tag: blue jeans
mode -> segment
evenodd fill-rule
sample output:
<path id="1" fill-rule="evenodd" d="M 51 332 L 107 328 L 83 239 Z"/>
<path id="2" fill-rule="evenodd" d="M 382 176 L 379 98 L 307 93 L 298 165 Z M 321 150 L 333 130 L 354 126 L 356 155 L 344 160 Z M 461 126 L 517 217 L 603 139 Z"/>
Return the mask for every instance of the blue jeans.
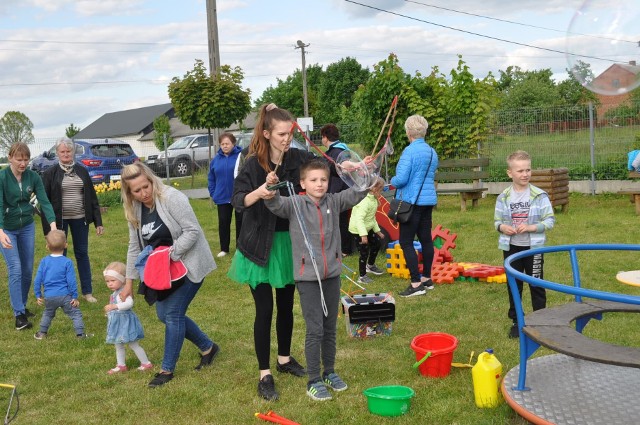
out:
<path id="1" fill-rule="evenodd" d="M 88 239 L 89 227 L 84 218 L 79 219 L 63 219 L 63 230 L 67 236 L 70 228 L 73 241 L 73 248 L 76 261 L 78 274 L 80 279 L 81 291 L 83 295 L 92 294 L 92 283 L 91 270 L 88 252 Z M 67 256 L 67 251 L 65 248 L 64 255 Z"/>
<path id="2" fill-rule="evenodd" d="M 163 371 L 173 372 L 179 357 L 183 343 L 185 338 L 193 343 L 202 352 L 209 350 L 213 345 L 213 341 L 201 330 L 195 322 L 186 316 L 186 312 L 191 302 L 200 288 L 202 283 L 194 283 L 185 277 L 185 283 L 167 298 L 156 303 L 156 309 L 157 315 L 160 321 L 165 324 L 165 339 L 164 354 L 161 367 Z"/>
<path id="3" fill-rule="evenodd" d="M 24 314 L 28 298 L 31 285 L 34 259 L 35 227 L 34 222 L 17 230 L 4 230 L 11 240 L 12 248 L 1 248 L 8 270 L 8 283 L 10 300 L 15 316 Z"/>
<path id="4" fill-rule="evenodd" d="M 407 223 L 401 223 L 399 227 L 399 242 L 404 254 L 406 264 L 411 276 L 411 282 L 420 282 L 421 278 L 418 265 L 418 257 L 413 246 L 414 238 L 417 236 L 422 248 L 423 270 L 422 276 L 429 278 L 431 277 L 431 269 L 434 257 L 434 249 L 431 231 L 432 223 L 432 214 L 433 206 L 421 206 L 415 205 L 409 220 Z"/>
<path id="5" fill-rule="evenodd" d="M 73 325 L 76 335 L 82 335 L 84 332 L 84 325 L 81 310 L 77 307 L 71 306 L 72 297 L 69 295 L 64 296 L 57 296 L 45 298 L 45 309 L 41 319 L 39 330 L 44 333 L 47 333 L 49 328 L 58 308 L 62 308 L 63 312 L 70 318 L 72 319 Z"/>

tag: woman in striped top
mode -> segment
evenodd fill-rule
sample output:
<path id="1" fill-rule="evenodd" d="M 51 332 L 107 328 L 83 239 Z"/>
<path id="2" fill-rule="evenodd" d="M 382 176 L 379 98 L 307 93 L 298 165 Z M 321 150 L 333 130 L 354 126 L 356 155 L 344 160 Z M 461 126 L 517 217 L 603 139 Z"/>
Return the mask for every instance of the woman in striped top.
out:
<path id="1" fill-rule="evenodd" d="M 57 227 L 67 234 L 70 228 L 73 241 L 73 247 L 80 279 L 82 294 L 87 301 L 93 303 L 97 301 L 92 293 L 91 270 L 88 252 L 88 240 L 89 224 L 94 223 L 97 235 L 102 235 L 103 229 L 99 204 L 92 180 L 84 166 L 75 163 L 75 146 L 72 140 L 66 137 L 59 139 L 56 143 L 56 151 L 59 162 L 58 166 L 52 166 L 43 173 L 43 181 L 47 195 L 54 209 Z M 45 235 L 49 232 L 49 227 L 46 223 L 43 224 Z"/>

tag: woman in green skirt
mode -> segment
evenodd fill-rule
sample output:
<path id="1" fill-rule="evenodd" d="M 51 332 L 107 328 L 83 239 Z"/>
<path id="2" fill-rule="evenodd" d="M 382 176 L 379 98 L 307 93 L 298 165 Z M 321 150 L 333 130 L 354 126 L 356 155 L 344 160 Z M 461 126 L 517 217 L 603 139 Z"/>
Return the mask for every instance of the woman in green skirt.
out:
<path id="1" fill-rule="evenodd" d="M 249 285 L 254 300 L 256 312 L 254 323 L 254 343 L 259 369 L 258 395 L 268 400 L 277 400 L 278 396 L 270 367 L 271 327 L 274 303 L 273 290 L 277 307 L 276 328 L 278 351 L 276 370 L 301 377 L 307 372 L 290 354 L 293 326 L 293 310 L 295 283 L 293 277 L 292 250 L 289 234 L 289 221 L 275 216 L 265 206 L 263 200 L 273 197 L 273 192 L 268 190 L 266 182 L 267 174 L 275 170 L 280 181 L 289 181 L 294 184 L 296 193 L 301 191 L 299 173 L 299 166 L 316 156 L 308 152 L 290 148 L 293 117 L 288 111 L 278 108 L 274 103 L 261 106 L 246 161 L 235 180 L 231 203 L 237 211 L 243 213 L 243 221 L 237 242 L 236 251 L 228 275 L 232 279 L 240 283 Z M 281 196 L 288 196 L 286 189 L 281 189 Z"/>

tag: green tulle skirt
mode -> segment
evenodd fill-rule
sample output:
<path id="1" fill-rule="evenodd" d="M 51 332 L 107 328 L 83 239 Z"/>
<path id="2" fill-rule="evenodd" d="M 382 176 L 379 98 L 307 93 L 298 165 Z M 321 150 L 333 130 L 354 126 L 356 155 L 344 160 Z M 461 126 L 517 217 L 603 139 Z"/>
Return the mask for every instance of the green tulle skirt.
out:
<path id="1" fill-rule="evenodd" d="M 244 284 L 248 284 L 254 289 L 259 283 L 268 283 L 274 288 L 282 288 L 286 285 L 294 283 L 292 253 L 292 247 L 289 232 L 275 232 L 267 265 L 263 267 L 258 265 L 247 258 L 238 250 L 236 250 L 229 270 L 226 276 L 239 283 Z"/>

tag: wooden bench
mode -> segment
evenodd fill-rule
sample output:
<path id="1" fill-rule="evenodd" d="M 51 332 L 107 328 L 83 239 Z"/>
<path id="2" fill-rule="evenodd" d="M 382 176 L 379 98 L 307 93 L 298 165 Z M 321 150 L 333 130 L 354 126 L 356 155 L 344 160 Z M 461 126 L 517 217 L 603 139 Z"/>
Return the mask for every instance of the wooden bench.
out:
<path id="1" fill-rule="evenodd" d="M 637 215 L 640 215 L 640 186 L 638 189 L 626 190 L 619 191 L 618 193 L 624 195 L 629 195 L 631 203 L 635 203 L 635 210 Z M 634 171 L 630 171 L 628 177 L 630 179 L 640 179 L 640 173 Z"/>
<path id="2" fill-rule="evenodd" d="M 468 199 L 472 201 L 472 206 L 476 207 L 483 193 L 489 189 L 485 187 L 481 187 L 481 180 L 489 178 L 489 172 L 481 169 L 489 165 L 489 158 L 472 158 L 470 159 L 447 159 L 439 161 L 438 169 L 435 176 L 436 184 L 436 192 L 439 194 L 454 194 L 459 193 L 461 198 L 461 211 L 466 211 Z M 438 182 L 455 183 L 462 185 L 454 188 L 438 188 Z"/>
<path id="3" fill-rule="evenodd" d="M 600 320 L 604 312 L 631 312 L 640 313 L 640 305 L 627 304 L 600 300 L 591 300 L 580 302 L 574 302 L 558 306 L 538 310 L 525 316 L 525 326 L 521 329 L 526 335 L 539 344 L 561 353 L 585 360 L 621 366 L 640 368 L 640 348 L 636 347 L 623 346 L 606 343 L 586 337 L 581 332 L 588 321 L 593 318 Z M 576 321 L 575 328 L 571 323 Z"/>

